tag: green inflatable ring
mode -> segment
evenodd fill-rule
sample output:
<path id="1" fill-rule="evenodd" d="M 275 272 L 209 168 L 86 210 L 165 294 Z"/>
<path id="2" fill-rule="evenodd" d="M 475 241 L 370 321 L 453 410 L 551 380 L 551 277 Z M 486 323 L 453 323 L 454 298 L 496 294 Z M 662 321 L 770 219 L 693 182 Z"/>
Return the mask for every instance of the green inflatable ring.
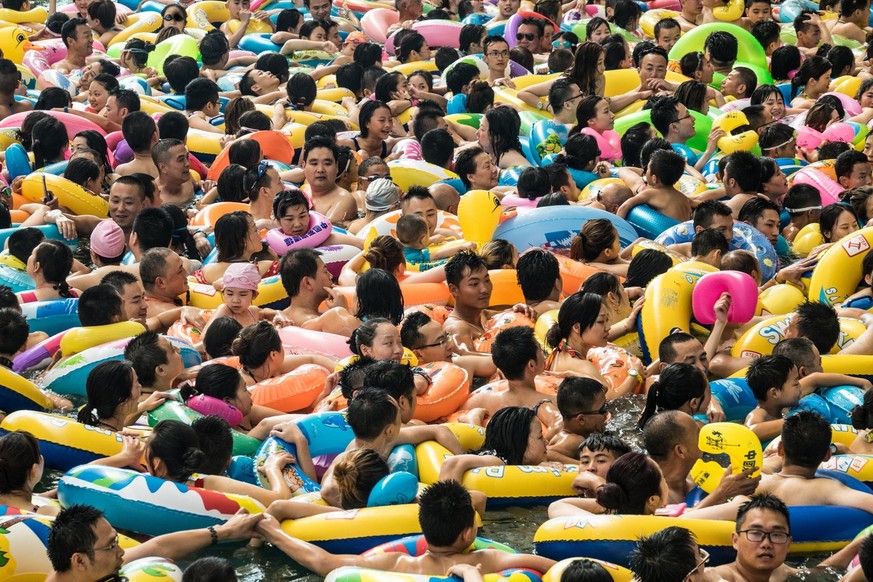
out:
<path id="1" fill-rule="evenodd" d="M 156 69 L 159 75 L 163 75 L 163 65 L 167 57 L 171 55 L 188 56 L 199 62 L 200 58 L 199 46 L 196 39 L 186 34 L 180 34 L 171 37 L 163 41 L 157 45 L 154 51 L 150 53 L 147 62 L 148 66 Z"/>
<path id="2" fill-rule="evenodd" d="M 687 54 L 693 52 L 702 52 L 705 41 L 708 35 L 713 32 L 720 31 L 728 32 L 737 38 L 738 44 L 737 61 L 754 64 L 764 69 L 768 68 L 766 56 L 763 48 L 749 32 L 736 25 L 729 23 L 709 23 L 697 27 L 682 36 L 669 53 L 670 59 L 677 61 Z"/>
<path id="3" fill-rule="evenodd" d="M 689 110 L 689 113 L 694 117 L 696 133 L 686 144 L 690 148 L 700 151 L 705 151 L 708 143 L 708 137 L 711 131 L 713 120 L 697 111 Z M 650 114 L 651 110 L 644 110 L 616 119 L 614 125 L 614 130 L 621 135 L 624 135 L 628 128 L 638 123 L 643 122 L 651 123 Z"/>

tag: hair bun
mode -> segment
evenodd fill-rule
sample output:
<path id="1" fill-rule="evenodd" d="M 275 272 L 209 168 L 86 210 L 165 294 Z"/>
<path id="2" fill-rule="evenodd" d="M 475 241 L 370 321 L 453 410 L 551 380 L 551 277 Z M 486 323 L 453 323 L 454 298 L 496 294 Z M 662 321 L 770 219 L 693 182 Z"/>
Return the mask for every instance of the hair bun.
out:
<path id="1" fill-rule="evenodd" d="M 627 495 L 623 489 L 617 484 L 608 482 L 597 488 L 596 497 L 597 503 L 608 510 L 616 510 L 626 504 L 627 500 Z"/>

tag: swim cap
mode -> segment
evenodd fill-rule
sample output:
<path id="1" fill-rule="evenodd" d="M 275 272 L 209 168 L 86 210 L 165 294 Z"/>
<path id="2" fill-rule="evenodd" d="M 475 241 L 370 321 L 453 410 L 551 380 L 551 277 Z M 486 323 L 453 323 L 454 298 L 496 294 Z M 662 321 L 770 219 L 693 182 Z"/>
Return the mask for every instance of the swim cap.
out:
<path id="1" fill-rule="evenodd" d="M 390 210 L 399 203 L 399 198 L 398 189 L 390 178 L 381 178 L 373 181 L 367 189 L 365 203 L 366 209 L 375 212 L 380 212 Z"/>
<path id="2" fill-rule="evenodd" d="M 223 277 L 224 288 L 230 288 L 245 289 L 253 291 L 257 291 L 261 278 L 258 269 L 255 265 L 248 263 L 233 263 L 227 269 Z"/>
<path id="3" fill-rule="evenodd" d="M 108 219 L 100 222 L 94 229 L 90 237 L 90 247 L 93 252 L 101 257 L 110 258 L 116 258 L 123 254 L 126 245 L 124 233 L 119 225 L 113 220 Z"/>

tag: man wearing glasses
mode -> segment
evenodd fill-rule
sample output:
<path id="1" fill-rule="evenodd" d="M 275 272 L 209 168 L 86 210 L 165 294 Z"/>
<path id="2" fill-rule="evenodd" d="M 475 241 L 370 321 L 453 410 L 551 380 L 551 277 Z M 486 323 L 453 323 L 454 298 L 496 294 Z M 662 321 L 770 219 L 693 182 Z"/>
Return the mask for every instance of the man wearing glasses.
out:
<path id="1" fill-rule="evenodd" d="M 542 53 L 541 41 L 544 31 L 544 24 L 541 19 L 533 18 L 526 18 L 521 21 L 516 36 L 518 45 L 529 50 L 535 55 Z"/>
<path id="2" fill-rule="evenodd" d="M 509 61 L 509 45 L 503 37 L 491 35 L 485 38 L 483 42 L 484 61 L 489 69 L 489 74 L 488 83 L 492 85 L 497 85 L 501 83 L 507 75 L 506 69 Z M 512 87 L 513 85 L 504 82 L 505 85 Z"/>

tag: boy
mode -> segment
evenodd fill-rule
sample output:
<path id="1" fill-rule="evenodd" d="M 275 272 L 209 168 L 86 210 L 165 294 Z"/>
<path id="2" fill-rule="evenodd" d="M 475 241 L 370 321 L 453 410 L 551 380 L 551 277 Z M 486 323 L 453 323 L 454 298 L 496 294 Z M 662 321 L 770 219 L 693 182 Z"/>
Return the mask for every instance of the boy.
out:
<path id="1" fill-rule="evenodd" d="M 772 12 L 769 0 L 746 0 L 745 12 L 744 16 L 747 24 L 752 27 L 761 22 L 770 21 Z"/>
<path id="2" fill-rule="evenodd" d="M 419 523 L 429 550 L 417 558 L 401 552 L 389 552 L 366 555 L 333 555 L 314 545 L 291 537 L 284 533 L 276 519 L 268 515 L 258 526 L 258 531 L 266 540 L 304 566 L 323 576 L 341 566 L 354 566 L 409 573 L 441 576 L 461 565 L 473 566 L 485 574 L 512 568 L 527 568 L 543 572 L 549 569 L 555 562 L 549 559 L 528 554 L 513 554 L 496 550 L 467 551 L 477 534 L 476 515 L 469 492 L 455 480 L 432 484 L 419 495 Z"/>
<path id="3" fill-rule="evenodd" d="M 785 211 L 790 215 L 790 222 L 782 231 L 782 235 L 789 243 L 793 242 L 799 231 L 809 224 L 819 222 L 822 205 L 821 195 L 818 189 L 808 184 L 794 184 L 789 189 L 783 202 Z M 864 273 L 870 273 L 865 268 Z"/>
<path id="4" fill-rule="evenodd" d="M 729 244 L 720 233 L 712 229 L 704 229 L 695 234 L 691 244 L 691 249 L 692 261 L 702 262 L 720 270 L 722 258 L 729 250 Z"/>
<path id="5" fill-rule="evenodd" d="M 765 50 L 767 57 L 772 57 L 772 53 L 783 44 L 780 37 L 781 29 L 777 23 L 770 20 L 763 20 L 754 24 L 751 30 L 752 34 Z M 767 4 L 768 9 L 769 11 L 769 4 Z"/>
<path id="6" fill-rule="evenodd" d="M 854 40 L 862 43 L 866 42 L 869 30 L 870 8 L 870 0 L 841 0 L 839 9 L 840 17 L 831 30 L 831 34 Z"/>
<path id="7" fill-rule="evenodd" d="M 657 23 L 654 28 L 654 33 L 656 45 L 662 48 L 669 53 L 672 48 L 678 41 L 681 34 L 681 30 L 679 22 L 672 18 L 664 18 Z"/>
<path id="8" fill-rule="evenodd" d="M 138 111 L 132 113 L 125 117 L 122 123 L 122 133 L 134 155 L 134 159 L 117 167 L 116 172 L 122 176 L 138 173 L 146 174 L 157 180 L 159 172 L 152 158 L 151 151 L 158 142 L 158 131 L 157 126 L 153 118 L 144 112 Z"/>
<path id="9" fill-rule="evenodd" d="M 792 127 L 786 124 L 780 123 L 774 123 L 761 129 L 759 137 L 759 142 L 763 154 L 768 157 L 775 158 L 793 158 L 797 157 L 797 147 L 796 136 Z"/>
<path id="10" fill-rule="evenodd" d="M 427 221 L 419 215 L 409 214 L 400 218 L 397 223 L 397 237 L 404 246 L 404 253 L 407 263 L 417 266 L 420 271 L 428 270 L 444 263 L 446 259 L 455 255 L 463 250 L 475 250 L 476 244 L 471 242 L 451 247 L 434 250 L 429 249 L 430 237 Z"/>
<path id="11" fill-rule="evenodd" d="M 648 204 L 657 211 L 680 222 L 692 219 L 692 201 L 673 187 L 683 174 L 685 166 L 685 160 L 678 154 L 672 151 L 661 150 L 653 153 L 647 166 L 646 179 L 649 187 L 622 204 L 616 214 L 621 218 L 626 218 L 631 209 L 642 204 Z"/>
<path id="12" fill-rule="evenodd" d="M 571 464 L 577 461 L 582 444 L 590 435 L 604 431 L 610 416 L 606 406 L 606 394 L 604 386 L 594 379 L 582 377 L 567 377 L 560 383 L 557 393 L 557 406 L 563 421 L 561 430 L 548 442 L 547 460 Z"/>
<path id="13" fill-rule="evenodd" d="M 873 178 L 871 178 L 871 165 L 865 154 L 854 150 L 850 150 L 843 153 L 838 156 L 834 165 L 834 169 L 837 181 L 846 190 L 873 185 Z"/>
<path id="14" fill-rule="evenodd" d="M 216 126 L 212 125 L 211 120 L 220 114 L 219 86 L 212 80 L 205 78 L 199 78 L 189 82 L 185 89 L 185 103 L 190 128 L 215 133 L 224 134 L 223 130 Z"/>
<path id="15" fill-rule="evenodd" d="M 536 390 L 536 377 L 545 371 L 545 357 L 542 349 L 536 339 L 532 328 L 523 325 L 506 329 L 498 333 L 492 346 L 492 358 L 496 366 L 506 379 L 508 385 L 505 390 L 499 388 L 494 384 L 483 387 L 473 392 L 460 409 L 468 411 L 462 418 L 466 418 L 466 422 L 481 424 L 486 414 L 492 415 L 502 408 L 510 406 L 526 406 L 534 409 L 541 421 L 551 433 L 560 426 L 561 415 L 556 406 L 556 397 L 549 397 Z"/>
<path id="16" fill-rule="evenodd" d="M 812 56 L 816 54 L 820 45 L 825 44 L 833 46 L 833 42 L 830 31 L 824 23 L 818 13 L 808 10 L 804 10 L 794 19 L 793 24 L 797 37 L 796 47 L 806 56 Z"/>
<path id="17" fill-rule="evenodd" d="M 746 67 L 738 66 L 733 69 L 723 80 L 721 84 L 721 91 L 725 98 L 731 97 L 735 99 L 745 99 L 750 98 L 757 85 L 757 77 L 754 71 Z M 773 24 L 778 28 L 778 25 Z"/>
<path id="18" fill-rule="evenodd" d="M 789 358 L 781 355 L 761 356 L 751 363 L 746 373 L 746 378 L 750 387 L 758 402 L 758 406 L 749 413 L 744 422 L 762 442 L 770 441 L 781 433 L 784 420 L 782 413 L 783 409 L 797 406 L 801 396 L 798 368 Z"/>

